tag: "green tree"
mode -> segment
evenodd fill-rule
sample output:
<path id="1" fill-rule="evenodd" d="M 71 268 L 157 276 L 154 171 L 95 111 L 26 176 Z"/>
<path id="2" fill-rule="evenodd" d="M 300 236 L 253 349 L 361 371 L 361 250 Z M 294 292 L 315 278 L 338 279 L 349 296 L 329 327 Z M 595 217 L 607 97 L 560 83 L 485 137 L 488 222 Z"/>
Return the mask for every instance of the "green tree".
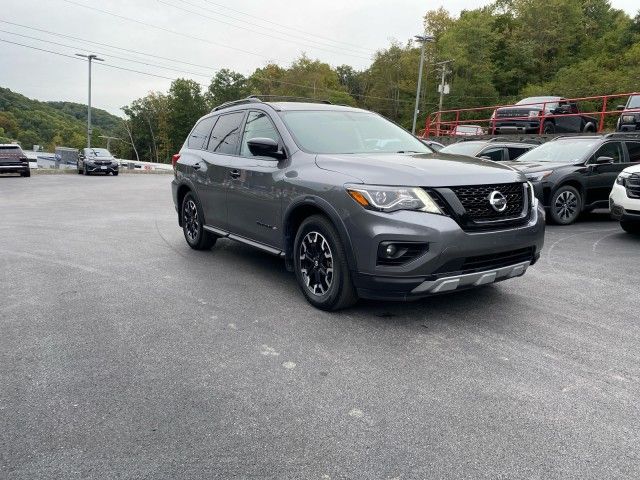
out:
<path id="1" fill-rule="evenodd" d="M 205 95 L 208 106 L 212 108 L 223 103 L 244 98 L 249 95 L 249 87 L 247 78 L 243 75 L 237 72 L 232 71 L 228 69 L 220 69 L 213 78 Z"/>
<path id="2" fill-rule="evenodd" d="M 168 95 L 167 107 L 171 115 L 171 121 L 168 126 L 168 137 L 172 146 L 177 149 L 182 144 L 198 119 L 206 113 L 207 109 L 206 103 L 199 84 L 193 80 L 183 79 L 178 79 L 172 82 Z"/>

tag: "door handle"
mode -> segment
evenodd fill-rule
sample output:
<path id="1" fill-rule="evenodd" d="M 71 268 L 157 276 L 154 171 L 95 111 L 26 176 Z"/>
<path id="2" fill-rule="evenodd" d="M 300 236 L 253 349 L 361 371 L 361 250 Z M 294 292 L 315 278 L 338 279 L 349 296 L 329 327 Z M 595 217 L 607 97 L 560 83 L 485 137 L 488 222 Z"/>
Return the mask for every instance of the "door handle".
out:
<path id="1" fill-rule="evenodd" d="M 239 178 L 241 174 L 241 173 L 239 170 L 235 169 L 230 171 L 230 176 L 235 179 Z"/>
<path id="2" fill-rule="evenodd" d="M 193 167 L 195 170 L 199 170 L 201 168 L 201 164 L 199 163 L 197 163 L 193 165 Z"/>

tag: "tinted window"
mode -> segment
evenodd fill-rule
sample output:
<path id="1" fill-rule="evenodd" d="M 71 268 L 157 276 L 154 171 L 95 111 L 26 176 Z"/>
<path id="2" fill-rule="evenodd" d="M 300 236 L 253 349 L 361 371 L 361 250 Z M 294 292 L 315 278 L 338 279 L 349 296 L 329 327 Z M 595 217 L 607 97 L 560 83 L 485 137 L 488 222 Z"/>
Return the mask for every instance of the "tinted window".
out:
<path id="1" fill-rule="evenodd" d="M 556 162 L 569 163 L 584 162 L 588 157 L 589 151 L 600 141 L 595 139 L 577 139 L 559 140 L 551 141 L 530 150 L 518 158 L 517 161 L 522 162 Z"/>
<path id="2" fill-rule="evenodd" d="M 256 138 L 269 138 L 280 143 L 280 136 L 266 113 L 253 111 L 248 114 L 248 115 L 244 130 L 240 155 L 249 157 L 253 155 L 248 148 L 247 141 Z"/>
<path id="3" fill-rule="evenodd" d="M 637 96 L 631 96 L 628 101 L 627 108 L 631 109 L 632 108 L 640 108 L 640 95 L 635 95 Z"/>
<path id="4" fill-rule="evenodd" d="M 628 142 L 626 143 L 630 159 L 630 162 L 640 162 L 640 142 Z"/>
<path id="5" fill-rule="evenodd" d="M 594 160 L 600 157 L 609 157 L 613 158 L 613 163 L 620 163 L 623 159 L 622 146 L 620 142 L 612 142 L 604 145 L 597 150 L 593 157 Z"/>
<path id="6" fill-rule="evenodd" d="M 215 122 L 218 117 L 209 117 L 204 119 L 197 123 L 190 136 L 188 140 L 188 147 L 195 149 L 203 149 L 205 142 L 208 137 Z"/>
<path id="7" fill-rule="evenodd" d="M 508 153 L 509 151 L 509 156 L 510 160 L 514 160 L 516 159 L 531 149 L 527 148 L 521 147 L 507 147 Z"/>
<path id="8" fill-rule="evenodd" d="M 403 129 L 379 115 L 367 112 L 318 110 L 320 111 L 289 111 L 281 114 L 284 122 L 300 147 L 308 152 L 321 154 L 340 153 L 346 154 L 353 153 L 407 153 L 411 152 L 424 153 L 431 153 L 430 149 L 419 140 Z"/>
<path id="9" fill-rule="evenodd" d="M 220 117 L 213 130 L 208 146 L 208 150 L 214 152 L 224 154 L 235 154 L 237 146 L 241 122 L 245 112 L 237 112 L 221 116 Z"/>
<path id="10" fill-rule="evenodd" d="M 488 158 L 489 159 L 495 161 L 501 161 L 504 159 L 503 154 L 503 149 L 501 148 L 491 148 L 482 152 L 479 156 Z"/>
<path id="11" fill-rule="evenodd" d="M 456 154 L 474 156 L 480 149 L 484 144 L 480 144 L 472 142 L 461 142 L 449 145 L 440 150 L 444 153 Z"/>

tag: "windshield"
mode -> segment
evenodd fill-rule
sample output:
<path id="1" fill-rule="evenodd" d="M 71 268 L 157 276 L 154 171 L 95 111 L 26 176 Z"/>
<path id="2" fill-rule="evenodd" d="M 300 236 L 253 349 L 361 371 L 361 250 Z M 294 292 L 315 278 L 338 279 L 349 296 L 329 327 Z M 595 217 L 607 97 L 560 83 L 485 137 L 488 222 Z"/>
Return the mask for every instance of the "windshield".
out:
<path id="1" fill-rule="evenodd" d="M 558 107 L 559 97 L 528 97 L 516 103 L 516 105 L 525 105 L 529 107 L 536 107 L 542 109 L 546 101 L 546 109 L 553 109 Z"/>
<path id="2" fill-rule="evenodd" d="M 477 153 L 481 146 L 475 143 L 467 142 L 460 142 L 455 144 L 449 145 L 440 150 L 442 153 L 459 154 L 464 155 L 473 156 Z"/>
<path id="3" fill-rule="evenodd" d="M 628 104 L 626 108 L 630 109 L 635 108 L 640 108 L 640 95 L 634 95 L 629 98 Z"/>
<path id="4" fill-rule="evenodd" d="M 310 153 L 325 154 L 387 153 L 433 153 L 430 148 L 402 128 L 376 114 L 366 112 L 338 111 L 292 111 L 281 113 L 283 120 L 300 148 Z"/>
<path id="5" fill-rule="evenodd" d="M 551 141 L 533 149 L 519 157 L 516 162 L 549 162 L 576 163 L 584 161 L 586 156 L 597 143 L 600 140 L 594 139 L 588 139 L 580 140 L 577 139 L 568 141 Z"/>
<path id="6" fill-rule="evenodd" d="M 85 153 L 87 156 L 98 157 L 111 157 L 112 155 L 107 149 L 97 148 L 93 148 L 91 149 L 85 149 Z"/>

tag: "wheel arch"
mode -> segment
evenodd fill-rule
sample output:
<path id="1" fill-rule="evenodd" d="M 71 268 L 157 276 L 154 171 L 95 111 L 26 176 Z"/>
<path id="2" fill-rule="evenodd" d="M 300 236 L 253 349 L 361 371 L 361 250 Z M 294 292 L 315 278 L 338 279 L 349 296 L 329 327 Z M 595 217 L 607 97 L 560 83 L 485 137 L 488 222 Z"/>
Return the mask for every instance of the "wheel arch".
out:
<path id="1" fill-rule="evenodd" d="M 177 202 L 178 218 L 179 227 L 183 227 L 182 222 L 181 208 L 184 197 L 190 192 L 194 193 L 197 197 L 197 194 L 192 186 L 186 183 L 180 183 L 177 188 L 176 198 Z"/>
<path id="2" fill-rule="evenodd" d="M 561 188 L 565 186 L 569 186 L 573 187 L 577 189 L 581 197 L 581 202 L 580 211 L 584 210 L 586 203 L 586 188 L 584 184 L 576 178 L 569 178 L 561 182 L 555 187 L 551 193 L 549 200 L 549 204 L 551 207 L 551 200 L 557 191 Z"/>
<path id="3" fill-rule="evenodd" d="M 356 269 L 356 263 L 351 240 L 346 228 L 343 222 L 337 212 L 327 201 L 318 197 L 308 196 L 290 204 L 283 216 L 283 248 L 285 255 L 285 261 L 287 269 L 293 271 L 293 251 L 295 238 L 298 228 L 307 217 L 314 215 L 322 215 L 326 217 L 336 229 L 344 245 L 348 266 L 350 270 Z"/>

